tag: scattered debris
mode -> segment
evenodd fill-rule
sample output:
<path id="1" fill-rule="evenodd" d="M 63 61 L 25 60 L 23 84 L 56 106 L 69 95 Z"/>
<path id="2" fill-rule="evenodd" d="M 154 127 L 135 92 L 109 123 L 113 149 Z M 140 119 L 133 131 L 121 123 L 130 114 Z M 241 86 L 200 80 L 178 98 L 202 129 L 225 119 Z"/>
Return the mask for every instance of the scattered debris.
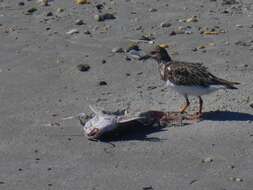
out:
<path id="1" fill-rule="evenodd" d="M 246 41 L 238 40 L 240 41 L 236 41 L 235 44 L 236 45 L 244 47 L 250 47 L 252 45 L 252 41 Z"/>
<path id="2" fill-rule="evenodd" d="M 147 187 L 143 187 L 142 190 L 154 190 L 152 186 L 145 186 Z"/>
<path id="3" fill-rule="evenodd" d="M 209 157 L 208 157 L 204 159 L 200 162 L 204 163 L 208 163 L 213 162 L 213 158 Z"/>
<path id="4" fill-rule="evenodd" d="M 48 5 L 48 0 L 38 0 L 39 3 L 44 6 L 48 6 L 49 4 Z"/>
<path id="5" fill-rule="evenodd" d="M 226 32 L 222 29 L 221 29 L 217 26 L 216 26 L 212 28 L 207 27 L 199 28 L 200 32 L 200 34 L 205 35 L 217 35 L 225 33 Z"/>
<path id="6" fill-rule="evenodd" d="M 119 47 L 115 47 L 112 49 L 112 53 L 123 53 L 124 52 L 123 48 Z"/>
<path id="7" fill-rule="evenodd" d="M 129 45 L 126 50 L 128 52 L 132 50 L 134 50 L 139 51 L 140 49 L 137 43 L 133 43 L 129 44 Z"/>
<path id="8" fill-rule="evenodd" d="M 167 28 L 171 26 L 172 24 L 171 25 L 170 21 L 165 21 L 161 23 L 160 26 L 160 27 Z"/>
<path id="9" fill-rule="evenodd" d="M 78 18 L 75 22 L 75 25 L 83 25 L 84 24 L 83 20 L 79 19 Z"/>
<path id="10" fill-rule="evenodd" d="M 116 18 L 113 14 L 109 13 L 104 13 L 106 14 L 98 15 L 96 14 L 94 17 L 95 20 L 101 22 L 101 21 L 110 20 L 116 19 Z"/>
<path id="11" fill-rule="evenodd" d="M 240 3 L 237 1 L 239 0 L 222 0 L 222 5 L 232 5 Z"/>
<path id="12" fill-rule="evenodd" d="M 90 66 L 87 64 L 79 64 L 77 67 L 79 71 L 84 72 L 86 72 L 90 70 Z"/>
<path id="13" fill-rule="evenodd" d="M 72 29 L 67 32 L 66 33 L 66 34 L 71 35 L 79 33 L 79 30 L 77 29 Z"/>
<path id="14" fill-rule="evenodd" d="M 238 177 L 230 177 L 229 179 L 232 181 L 239 182 L 243 182 L 243 179 Z"/>
<path id="15" fill-rule="evenodd" d="M 105 81 L 100 81 L 99 84 L 101 86 L 106 86 L 107 84 L 107 82 Z"/>
<path id="16" fill-rule="evenodd" d="M 90 3 L 89 0 L 75 0 L 76 4 L 81 4 L 79 5 L 85 4 L 89 4 Z"/>
<path id="17" fill-rule="evenodd" d="M 198 17 L 197 16 L 193 16 L 187 19 L 186 20 L 187 23 L 194 22 L 198 22 Z"/>
<path id="18" fill-rule="evenodd" d="M 33 8 L 35 7 L 28 9 L 25 14 L 27 15 L 31 15 L 38 10 L 36 9 L 38 8 Z"/>
<path id="19" fill-rule="evenodd" d="M 253 103 L 252 101 L 249 105 L 252 109 L 253 107 Z"/>

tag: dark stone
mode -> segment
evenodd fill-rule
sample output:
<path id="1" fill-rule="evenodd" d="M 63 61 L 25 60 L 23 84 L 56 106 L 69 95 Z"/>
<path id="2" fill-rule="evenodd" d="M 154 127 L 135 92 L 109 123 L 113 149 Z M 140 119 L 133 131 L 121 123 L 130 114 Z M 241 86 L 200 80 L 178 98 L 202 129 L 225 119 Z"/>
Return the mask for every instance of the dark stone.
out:
<path id="1" fill-rule="evenodd" d="M 79 71 L 84 72 L 86 72 L 90 70 L 90 66 L 87 64 L 79 64 L 77 67 Z"/>
<path id="2" fill-rule="evenodd" d="M 19 2 L 18 5 L 20 6 L 24 6 L 26 4 L 23 2 Z"/>
<path id="3" fill-rule="evenodd" d="M 100 86 L 104 86 L 108 84 L 107 83 L 106 81 L 100 81 L 99 84 Z"/>

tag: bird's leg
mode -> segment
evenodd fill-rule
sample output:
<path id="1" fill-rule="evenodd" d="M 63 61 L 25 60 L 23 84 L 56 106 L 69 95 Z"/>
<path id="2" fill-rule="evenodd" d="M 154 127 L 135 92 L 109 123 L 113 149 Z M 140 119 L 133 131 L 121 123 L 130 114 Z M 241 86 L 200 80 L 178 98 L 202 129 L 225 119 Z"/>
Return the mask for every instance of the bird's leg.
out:
<path id="1" fill-rule="evenodd" d="M 184 95 L 186 102 L 182 108 L 180 109 L 180 113 L 185 113 L 187 108 L 189 107 L 190 103 L 187 95 L 186 94 Z"/>
<path id="2" fill-rule="evenodd" d="M 200 121 L 202 115 L 203 101 L 201 97 L 199 96 L 198 95 L 199 101 L 199 111 L 195 113 L 197 114 L 194 114 L 192 119 L 198 121 L 196 122 Z"/>

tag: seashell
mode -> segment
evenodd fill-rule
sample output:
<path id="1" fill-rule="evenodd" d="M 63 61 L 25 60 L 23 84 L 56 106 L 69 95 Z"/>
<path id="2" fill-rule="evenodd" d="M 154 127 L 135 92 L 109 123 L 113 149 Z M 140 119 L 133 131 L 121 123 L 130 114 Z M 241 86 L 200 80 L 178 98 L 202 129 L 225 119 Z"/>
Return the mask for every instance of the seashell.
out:
<path id="1" fill-rule="evenodd" d="M 82 5 L 83 4 L 87 4 L 91 3 L 87 0 L 75 0 L 76 4 Z"/>

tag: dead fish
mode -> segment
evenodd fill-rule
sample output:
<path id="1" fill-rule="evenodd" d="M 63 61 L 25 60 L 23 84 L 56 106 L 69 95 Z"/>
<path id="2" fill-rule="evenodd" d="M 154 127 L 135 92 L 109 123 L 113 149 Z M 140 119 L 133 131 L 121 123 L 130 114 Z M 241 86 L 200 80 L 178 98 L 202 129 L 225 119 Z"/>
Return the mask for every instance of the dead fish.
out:
<path id="1" fill-rule="evenodd" d="M 94 117 L 89 120 L 83 125 L 83 129 L 86 136 L 90 139 L 97 139 L 104 133 L 112 131 L 117 128 L 119 124 L 122 124 L 130 122 L 136 120 L 140 119 L 142 117 L 136 116 L 138 117 L 131 117 L 124 114 L 120 115 L 106 113 L 101 109 L 96 108 L 92 106 L 89 106 L 92 111 L 95 115 Z"/>

